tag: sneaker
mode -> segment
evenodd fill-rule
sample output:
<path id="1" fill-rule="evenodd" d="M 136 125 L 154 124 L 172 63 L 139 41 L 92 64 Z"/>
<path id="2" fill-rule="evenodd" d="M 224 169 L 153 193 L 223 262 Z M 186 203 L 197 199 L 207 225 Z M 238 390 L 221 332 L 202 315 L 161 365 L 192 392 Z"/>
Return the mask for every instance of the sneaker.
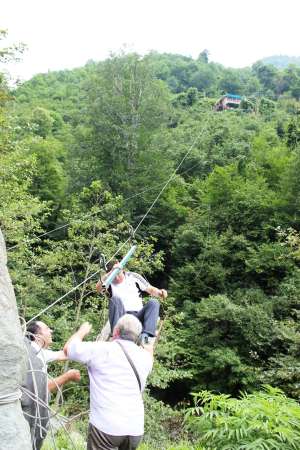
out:
<path id="1" fill-rule="evenodd" d="M 149 337 L 148 340 L 148 344 L 154 346 L 156 340 L 156 336 L 154 337 Z"/>
<path id="2" fill-rule="evenodd" d="M 142 345 L 147 345 L 149 342 L 149 337 L 148 333 L 142 332 L 139 337 L 138 342 L 139 345 L 144 346 Z"/>

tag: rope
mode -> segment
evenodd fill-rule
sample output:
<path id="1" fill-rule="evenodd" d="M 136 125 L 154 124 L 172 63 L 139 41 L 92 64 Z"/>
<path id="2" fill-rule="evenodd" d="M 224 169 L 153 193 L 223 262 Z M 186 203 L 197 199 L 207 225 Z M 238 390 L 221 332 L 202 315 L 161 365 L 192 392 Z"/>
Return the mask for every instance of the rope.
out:
<path id="1" fill-rule="evenodd" d="M 149 192 L 157 189 L 161 186 L 162 186 L 167 182 L 162 182 L 150 187 L 143 190 L 128 197 L 124 199 L 124 203 L 132 199 L 140 196 L 147 192 Z M 44 237 L 69 226 L 77 220 L 73 218 L 73 220 L 67 223 L 47 232 L 45 232 L 39 235 L 35 236 L 35 238 L 40 238 Z M 200 165 L 202 162 L 202 160 L 191 167 L 185 170 L 178 175 L 183 175 L 189 172 Z M 97 212 L 89 213 L 85 215 L 80 220 L 85 219 L 91 217 L 98 214 L 99 212 L 98 210 Z M 12 246 L 7 248 L 7 251 L 10 251 L 18 247 L 23 241 L 22 239 L 22 241 Z"/>
<path id="2" fill-rule="evenodd" d="M 190 147 L 180 162 L 156 197 L 138 224 L 133 231 L 132 235 L 119 247 L 115 253 L 107 262 L 107 263 L 111 261 L 129 241 L 130 241 L 144 221 L 166 188 L 173 179 L 182 165 L 185 160 L 193 149 L 195 145 L 202 135 L 208 123 L 208 118 L 202 128 L 200 132 L 194 140 Z M 101 271 L 101 269 L 99 269 L 80 283 L 74 287 L 69 291 L 49 305 L 33 317 L 25 324 L 27 324 L 31 322 L 40 316 L 66 297 L 77 289 L 91 279 Z"/>
<path id="3" fill-rule="evenodd" d="M 71 437 L 71 436 L 65 426 L 67 419 L 60 415 L 59 412 L 51 408 L 48 403 L 48 391 L 47 382 L 45 385 L 46 392 L 45 393 L 46 401 L 39 397 L 38 381 L 36 377 L 37 372 L 45 375 L 48 379 L 51 378 L 43 369 L 33 369 L 32 361 L 26 346 L 26 348 L 29 364 L 27 372 L 32 374 L 33 391 L 32 391 L 22 385 L 20 388 L 24 395 L 28 397 L 35 405 L 33 415 L 28 412 L 23 410 L 24 415 L 34 420 L 31 426 L 31 434 L 33 438 L 32 443 L 34 449 L 37 449 L 35 436 L 37 432 L 41 438 L 45 438 L 49 427 L 53 445 L 55 449 L 57 448 L 55 444 L 54 433 L 52 424 L 52 420 L 55 419 L 64 430 L 67 435 L 73 449 L 76 450 L 76 446 Z M 57 386 L 63 401 L 62 393 L 59 386 Z M 42 406 L 44 409 L 44 415 L 41 414 Z M 49 423 L 45 426 L 45 419 Z M 44 427 L 42 421 L 44 421 Z"/>
<path id="4" fill-rule="evenodd" d="M 166 188 L 173 179 L 182 165 L 185 160 L 188 156 L 194 147 L 195 145 L 202 135 L 207 125 L 208 119 L 207 119 L 203 126 L 201 131 L 197 136 L 188 150 L 182 159 L 179 164 L 173 172 L 170 177 L 164 185 L 163 187 L 142 218 L 136 227 L 133 232 L 133 237 L 137 231 L 156 203 Z"/>
<path id="5" fill-rule="evenodd" d="M 15 392 L 3 395 L 0 396 L 0 405 L 3 405 L 12 403 L 21 399 L 22 395 L 22 393 L 20 389 L 17 389 Z"/>
<path id="6" fill-rule="evenodd" d="M 36 315 L 26 322 L 26 325 L 34 320 L 51 308 L 66 297 L 71 293 L 73 292 L 96 275 L 102 270 L 100 268 L 99 270 L 95 272 L 80 283 L 74 287 L 69 291 L 67 293 L 60 297 L 41 311 Z M 121 245 L 115 253 L 107 262 L 110 262 L 119 252 L 126 244 L 131 238 L 130 236 L 122 245 Z"/>
<path id="7" fill-rule="evenodd" d="M 55 447 L 55 442 L 54 435 L 52 427 L 51 419 L 56 419 L 61 427 L 63 428 L 69 439 L 74 449 L 77 450 L 72 438 L 65 425 L 68 423 L 68 419 L 63 416 L 59 415 L 58 411 L 53 410 L 49 405 L 40 398 L 36 392 L 32 392 L 26 388 L 22 387 L 22 391 L 35 403 L 36 407 L 37 415 L 34 416 L 23 410 L 23 414 L 35 420 L 34 428 L 34 432 L 37 427 L 40 433 L 44 432 L 46 436 L 48 428 L 43 427 L 41 423 L 41 419 L 49 419 L 50 431 L 53 441 Z M 48 412 L 47 416 L 41 416 L 39 412 L 39 406 L 43 406 Z"/>

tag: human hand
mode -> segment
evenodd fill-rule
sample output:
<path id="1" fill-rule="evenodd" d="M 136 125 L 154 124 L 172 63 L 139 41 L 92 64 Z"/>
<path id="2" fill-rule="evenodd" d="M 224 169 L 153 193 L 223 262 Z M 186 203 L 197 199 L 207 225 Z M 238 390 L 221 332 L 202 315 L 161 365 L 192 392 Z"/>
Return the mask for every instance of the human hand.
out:
<path id="1" fill-rule="evenodd" d="M 80 326 L 79 331 L 80 333 L 83 337 L 90 333 L 91 329 L 92 331 L 92 326 L 89 322 L 85 322 Z"/>
<path id="2" fill-rule="evenodd" d="M 165 289 L 161 289 L 161 295 L 160 295 L 162 299 L 166 299 L 168 295 L 167 291 Z"/>
<path id="3" fill-rule="evenodd" d="M 99 280 L 96 285 L 96 291 L 100 294 L 103 290 L 104 288 L 103 287 L 102 280 Z"/>
<path id="4" fill-rule="evenodd" d="M 68 376 L 70 381 L 79 382 L 81 378 L 80 371 L 75 369 L 69 369 L 67 372 Z"/>
<path id="5" fill-rule="evenodd" d="M 120 262 L 118 262 L 114 264 L 113 267 L 113 271 L 114 269 L 118 269 L 122 270 L 122 266 L 121 266 Z"/>

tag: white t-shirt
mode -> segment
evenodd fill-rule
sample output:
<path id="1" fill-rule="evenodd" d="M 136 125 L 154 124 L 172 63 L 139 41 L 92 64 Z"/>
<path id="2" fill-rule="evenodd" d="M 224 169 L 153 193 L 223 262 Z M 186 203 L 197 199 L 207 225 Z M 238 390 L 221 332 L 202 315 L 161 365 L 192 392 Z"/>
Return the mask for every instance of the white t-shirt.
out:
<path id="1" fill-rule="evenodd" d="M 37 351 L 37 356 L 43 363 L 43 371 L 47 373 L 47 364 L 52 361 L 54 361 L 58 359 L 60 355 L 60 351 L 54 351 L 46 349 L 41 348 L 36 342 L 32 341 L 31 344 L 33 348 Z"/>
<path id="2" fill-rule="evenodd" d="M 68 346 L 68 355 L 70 359 L 81 362 L 87 365 L 90 381 L 90 421 L 96 428 L 105 433 L 116 436 L 128 435 L 135 436 L 143 435 L 144 429 L 144 411 L 143 400 L 135 374 L 123 351 L 116 342 L 82 342 L 78 339 L 74 339 Z M 140 378 L 142 389 L 145 387 L 146 379 L 152 368 L 152 358 L 148 352 L 131 341 L 121 340 L 122 344 L 132 359 Z"/>
<path id="3" fill-rule="evenodd" d="M 111 285 L 112 297 L 118 297 L 123 303 L 125 311 L 139 311 L 142 309 L 143 305 L 139 290 L 136 284 L 138 284 L 141 291 L 145 291 L 150 285 L 145 279 L 138 274 L 133 272 L 125 272 L 125 276 L 124 280 L 120 283 L 112 283 Z"/>

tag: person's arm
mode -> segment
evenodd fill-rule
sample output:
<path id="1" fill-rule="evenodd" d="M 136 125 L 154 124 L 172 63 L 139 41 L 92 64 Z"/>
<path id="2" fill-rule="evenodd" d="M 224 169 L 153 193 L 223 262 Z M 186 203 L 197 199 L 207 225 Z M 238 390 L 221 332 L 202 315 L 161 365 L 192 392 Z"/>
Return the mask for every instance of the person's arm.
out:
<path id="1" fill-rule="evenodd" d="M 151 285 L 150 285 L 144 290 L 150 295 L 158 298 L 165 299 L 166 299 L 168 294 L 166 290 L 164 289 L 159 289 Z"/>
<path id="2" fill-rule="evenodd" d="M 75 341 L 79 341 L 82 342 L 82 341 L 87 334 L 89 334 L 92 328 L 92 325 L 88 322 L 84 322 L 80 327 L 77 332 L 74 333 L 69 339 L 65 345 L 63 350 L 67 358 L 68 356 L 68 349 L 71 343 Z"/>
<path id="3" fill-rule="evenodd" d="M 108 272 L 101 277 L 96 284 L 96 291 L 100 294 L 105 290 L 105 286 L 104 283 L 107 278 L 111 273 L 113 270 L 112 268 L 112 270 Z"/>
<path id="4" fill-rule="evenodd" d="M 67 360 L 67 356 L 65 354 L 63 350 L 55 351 L 50 350 L 46 349 L 45 351 L 43 348 L 43 355 L 46 363 L 48 363 L 54 361 L 65 361 Z"/>
<path id="5" fill-rule="evenodd" d="M 56 361 L 66 361 L 67 359 L 67 358 L 63 350 L 60 350 L 55 352 L 56 353 L 55 358 Z"/>
<path id="6" fill-rule="evenodd" d="M 76 382 L 80 381 L 80 374 L 79 370 L 73 369 L 71 369 L 59 376 L 53 379 L 49 379 L 48 382 L 48 390 L 49 392 L 53 392 L 57 391 L 59 387 L 63 386 L 63 385 L 72 381 Z"/>
<path id="7" fill-rule="evenodd" d="M 114 270 L 116 268 L 120 268 L 120 270 L 122 270 L 122 266 L 121 268 L 120 263 L 116 263 L 111 270 L 102 276 L 99 280 L 96 285 L 96 289 L 98 293 L 101 293 L 104 289 L 105 291 L 105 287 L 104 285 L 105 281 Z"/>
<path id="8" fill-rule="evenodd" d="M 102 281 L 100 278 L 96 284 L 96 290 L 99 294 L 103 292 L 105 288 L 103 285 L 104 279 L 103 277 Z"/>

